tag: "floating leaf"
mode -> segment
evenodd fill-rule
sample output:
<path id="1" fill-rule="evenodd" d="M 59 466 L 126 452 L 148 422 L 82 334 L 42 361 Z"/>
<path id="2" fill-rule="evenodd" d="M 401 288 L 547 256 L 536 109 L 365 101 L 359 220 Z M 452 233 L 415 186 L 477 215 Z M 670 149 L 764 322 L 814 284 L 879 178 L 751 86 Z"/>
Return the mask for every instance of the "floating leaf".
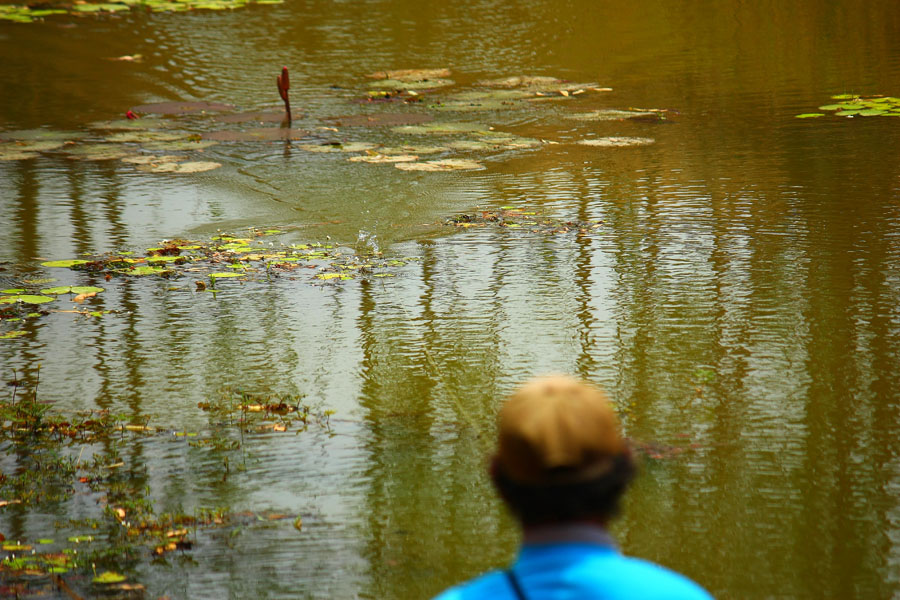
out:
<path id="1" fill-rule="evenodd" d="M 400 81 L 422 81 L 450 77 L 451 71 L 446 68 L 436 68 L 434 69 L 406 69 L 378 71 L 365 76 L 373 79 L 392 79 Z"/>
<path id="2" fill-rule="evenodd" d="M 54 295 L 68 294 L 72 290 L 71 286 L 61 286 L 59 287 L 47 288 L 39 290 L 41 294 Z"/>
<path id="3" fill-rule="evenodd" d="M 105 571 L 99 575 L 98 575 L 93 578 L 93 583 L 104 584 L 110 584 L 119 583 L 125 581 L 126 577 L 120 574 L 110 571 Z"/>
<path id="4" fill-rule="evenodd" d="M 10 289 L 0 290 L 0 294 L 20 294 L 26 291 L 24 288 L 12 288 Z"/>
<path id="5" fill-rule="evenodd" d="M 71 293 L 76 294 L 88 294 L 95 293 L 93 294 L 104 292 L 104 288 L 97 287 L 93 286 L 72 286 L 71 289 Z"/>
<path id="6" fill-rule="evenodd" d="M 446 146 L 412 145 L 408 145 L 400 147 L 387 147 L 379 148 L 378 153 L 388 155 L 397 154 L 413 154 L 417 155 L 441 153 L 451 151 L 451 147 Z"/>
<path id="7" fill-rule="evenodd" d="M 67 141 L 76 140 L 86 136 L 86 133 L 48 130 L 44 129 L 34 129 L 30 130 L 19 130 L 4 132 L 0 132 L 0 139 L 21 141 L 32 140 L 42 140 Z"/>
<path id="8" fill-rule="evenodd" d="M 221 167 L 221 163 L 209 161 L 197 161 L 193 162 L 173 163 L 164 163 L 138 166 L 139 170 L 154 173 L 175 173 L 179 174 L 204 172 Z"/>
<path id="9" fill-rule="evenodd" d="M 162 141 L 146 143 L 142 145 L 143 149 L 147 150 L 168 152 L 199 151 L 217 144 L 217 141 L 207 140 L 200 141 Z"/>
<path id="10" fill-rule="evenodd" d="M 656 143 L 652 138 L 630 137 L 606 137 L 602 138 L 579 140 L 577 143 L 582 145 L 600 147 L 620 147 L 641 146 Z"/>
<path id="11" fill-rule="evenodd" d="M 122 161 L 131 164 L 145 165 L 150 164 L 158 164 L 178 162 L 186 160 L 189 157 L 182 155 L 144 155 L 140 156 L 134 156 L 123 158 Z"/>
<path id="12" fill-rule="evenodd" d="M 223 272 L 218 272 L 214 273 L 210 273 L 208 276 L 214 279 L 222 278 L 226 278 L 241 277 L 246 275 L 245 273 Z"/>
<path id="13" fill-rule="evenodd" d="M 141 276 L 166 274 L 170 272 L 169 270 L 163 267 L 145 266 L 140 266 L 131 268 L 118 270 L 117 272 L 129 275 Z"/>
<path id="14" fill-rule="evenodd" d="M 443 159 L 445 160 L 430 161 L 418 163 L 400 163 L 395 165 L 396 168 L 408 171 L 428 171 L 433 172 L 442 171 L 465 170 L 472 170 L 484 168 L 482 164 L 476 161 L 461 159 Z"/>
<path id="15" fill-rule="evenodd" d="M 800 114 L 795 117 L 796 118 L 815 118 L 825 116 L 824 113 L 803 113 L 805 114 Z"/>
<path id="16" fill-rule="evenodd" d="M 11 331 L 6 333 L 0 334 L 0 339 L 14 339 L 28 334 L 28 332 L 19 330 L 20 331 Z"/>
<path id="17" fill-rule="evenodd" d="M 147 117 L 135 119 L 124 119 L 99 122 L 91 124 L 90 127 L 94 129 L 107 130 L 130 130 L 163 129 L 171 127 L 172 121 L 156 118 Z"/>
<path id="18" fill-rule="evenodd" d="M 490 131 L 490 127 L 477 123 L 453 122 L 442 122 L 440 123 L 431 123 L 419 125 L 404 126 L 393 128 L 393 131 L 403 134 L 436 134 L 441 135 L 463 133 L 483 132 Z"/>
<path id="19" fill-rule="evenodd" d="M 39 295 L 14 295 L 10 296 L 0 297 L 0 304 L 24 303 L 27 304 L 40 304 L 54 301 L 55 298 Z"/>
<path id="20" fill-rule="evenodd" d="M 456 82 L 448 79 L 436 78 L 417 81 L 405 81 L 397 79 L 386 79 L 370 82 L 369 87 L 380 90 L 416 90 L 437 88 L 452 85 Z"/>
<path id="21" fill-rule="evenodd" d="M 350 157 L 348 160 L 352 162 L 383 163 L 396 163 L 414 161 L 418 159 L 418 156 L 414 155 L 400 154 L 396 155 L 374 154 L 370 154 L 368 155 Z"/>
<path id="22" fill-rule="evenodd" d="M 117 145 L 100 143 L 93 143 L 74 146 L 68 148 L 67 153 L 71 158 L 94 161 L 120 159 L 130 155 L 134 152 L 126 147 Z"/>
<path id="23" fill-rule="evenodd" d="M 188 134 L 182 133 L 151 131 L 127 131 L 113 134 L 107 137 L 107 141 L 118 143 L 139 143 L 159 141 L 167 141 L 182 140 L 188 137 Z"/>
<path id="24" fill-rule="evenodd" d="M 47 267 L 51 267 L 68 268 L 88 263 L 90 261 L 78 259 L 74 259 L 72 260 L 66 260 L 50 261 L 41 263 L 42 266 Z"/>

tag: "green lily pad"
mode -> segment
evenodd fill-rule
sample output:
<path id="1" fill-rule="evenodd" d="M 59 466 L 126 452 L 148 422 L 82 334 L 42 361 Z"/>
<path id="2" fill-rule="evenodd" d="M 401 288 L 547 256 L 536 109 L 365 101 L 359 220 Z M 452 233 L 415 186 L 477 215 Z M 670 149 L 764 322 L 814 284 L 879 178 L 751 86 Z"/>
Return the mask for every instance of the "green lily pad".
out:
<path id="1" fill-rule="evenodd" d="M 430 89 L 449 86 L 456 82 L 448 79 L 436 78 L 434 79 L 428 79 L 417 81 L 404 81 L 397 79 L 386 79 L 375 81 L 370 83 L 368 87 L 379 90 L 413 90 Z"/>
<path id="2" fill-rule="evenodd" d="M 24 288 L 12 288 L 10 289 L 0 290 L 0 294 L 20 294 L 26 291 Z"/>
<path id="3" fill-rule="evenodd" d="M 120 159 L 133 154 L 132 150 L 123 146 L 101 143 L 93 143 L 74 146 L 67 149 L 67 154 L 72 158 L 84 160 L 96 161 Z"/>
<path id="4" fill-rule="evenodd" d="M 41 289 L 40 292 L 41 294 L 50 295 L 59 295 L 71 293 L 71 286 L 59 286 L 61 287 L 56 287 Z"/>
<path id="5" fill-rule="evenodd" d="M 47 141 L 70 141 L 79 139 L 86 136 L 86 133 L 48 130 L 44 129 L 33 129 L 31 130 L 19 130 L 4 132 L 0 132 L 0 139 L 7 140 L 28 141 L 26 140 L 36 141 L 40 140 Z"/>
<path id="6" fill-rule="evenodd" d="M 14 295 L 10 296 L 0 297 L 0 304 L 24 303 L 27 304 L 40 304 L 54 301 L 56 298 L 40 295 Z"/>
<path id="7" fill-rule="evenodd" d="M 348 160 L 352 162 L 383 163 L 396 163 L 414 161 L 418 159 L 418 156 L 414 155 L 400 154 L 395 155 L 375 154 L 371 154 L 367 155 L 350 157 Z"/>
<path id="8" fill-rule="evenodd" d="M 139 266 L 128 269 L 117 270 L 117 272 L 124 274 L 138 276 L 160 275 L 171 272 L 169 270 L 163 267 L 145 266 Z"/>
<path id="9" fill-rule="evenodd" d="M 451 148 L 447 146 L 425 145 L 407 145 L 400 147 L 387 147 L 379 148 L 378 153 L 388 155 L 397 154 L 412 154 L 419 155 L 434 154 L 451 151 Z"/>
<path id="10" fill-rule="evenodd" d="M 92 580 L 93 583 L 103 584 L 107 584 L 120 583 L 126 580 L 126 577 L 120 574 L 110 571 L 106 571 L 96 576 Z"/>
<path id="11" fill-rule="evenodd" d="M 42 266 L 46 267 L 69 268 L 80 265 L 88 263 L 90 261 L 78 259 L 73 259 L 71 260 L 64 260 L 50 261 L 41 263 Z"/>
<path id="12" fill-rule="evenodd" d="M 83 294 L 100 293 L 105 291 L 105 289 L 100 287 L 92 286 L 71 286 L 71 293 L 78 295 Z"/>
<path id="13" fill-rule="evenodd" d="M 163 141 L 149 142 L 142 145 L 143 150 L 169 152 L 199 151 L 207 148 L 216 145 L 217 141 L 207 140 L 199 141 Z"/>
<path id="14" fill-rule="evenodd" d="M 393 128 L 393 131 L 402 134 L 434 134 L 441 135 L 490 131 L 490 127 L 477 123 L 453 122 L 443 122 L 439 123 L 431 123 L 420 125 L 416 125 L 404 126 Z"/>
<path id="15" fill-rule="evenodd" d="M 432 69 L 410 69 L 388 70 L 374 72 L 366 75 L 369 78 L 381 80 L 396 80 L 408 82 L 423 81 L 449 77 L 452 72 L 446 68 L 434 68 Z"/>
<path id="16" fill-rule="evenodd" d="M 396 168 L 406 171 L 426 171 L 430 172 L 447 171 L 484 169 L 483 165 L 476 161 L 461 159 L 446 159 L 417 163 L 410 163 L 408 162 L 395 164 Z"/>
<path id="17" fill-rule="evenodd" d="M 580 140 L 577 143 L 582 145 L 600 147 L 625 147 L 649 145 L 655 143 L 653 138 L 630 137 L 604 137 L 600 138 Z"/>
<path id="18" fill-rule="evenodd" d="M 823 113 L 803 113 L 805 114 L 800 114 L 795 116 L 795 118 L 816 118 L 821 117 L 826 115 Z"/>
<path id="19" fill-rule="evenodd" d="M 12 331 L 0 334 L 0 340 L 9 339 L 13 339 L 27 335 L 29 333 L 26 331 L 17 330 L 19 331 Z"/>
<path id="20" fill-rule="evenodd" d="M 167 120 L 149 117 L 134 119 L 124 119 L 99 122 L 91 124 L 90 127 L 94 129 L 107 130 L 122 130 L 129 131 L 133 130 L 164 129 L 170 127 L 172 122 Z"/>
<path id="21" fill-rule="evenodd" d="M 138 166 L 138 170 L 155 173 L 174 173 L 178 174 L 206 172 L 221 167 L 221 163 L 210 161 L 196 161 L 194 162 L 172 163 L 165 163 L 144 165 Z"/>
<path id="22" fill-rule="evenodd" d="M 123 158 L 122 161 L 131 164 L 141 165 L 170 163 L 184 161 L 188 159 L 188 156 L 182 155 L 142 155 L 140 156 L 134 156 Z"/>
<path id="23" fill-rule="evenodd" d="M 123 143 L 139 143 L 159 141 L 168 141 L 183 140 L 188 137 L 188 134 L 182 133 L 151 131 L 128 131 L 112 134 L 106 138 L 108 142 Z"/>
<path id="24" fill-rule="evenodd" d="M 241 277 L 246 275 L 245 273 L 223 272 L 218 272 L 214 273 L 209 273 L 209 277 L 216 279 L 221 278 L 226 278 Z"/>

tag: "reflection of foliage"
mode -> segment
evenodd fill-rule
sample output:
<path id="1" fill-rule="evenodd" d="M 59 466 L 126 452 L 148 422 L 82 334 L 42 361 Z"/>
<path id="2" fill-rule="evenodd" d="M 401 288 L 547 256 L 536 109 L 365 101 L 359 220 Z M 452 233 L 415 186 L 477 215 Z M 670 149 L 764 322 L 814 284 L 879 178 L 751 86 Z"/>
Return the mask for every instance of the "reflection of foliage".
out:
<path id="1" fill-rule="evenodd" d="M 117 2 L 88 2 L 84 3 L 52 2 L 23 5 L 9 4 L 0 6 L 0 20 L 4 20 L 25 23 L 41 20 L 46 16 L 59 15 L 106 14 L 133 10 L 156 12 L 183 12 L 199 10 L 226 10 L 238 8 L 251 4 L 280 4 L 285 0 L 180 0 L 176 1 L 160 0 L 121 0 Z"/>

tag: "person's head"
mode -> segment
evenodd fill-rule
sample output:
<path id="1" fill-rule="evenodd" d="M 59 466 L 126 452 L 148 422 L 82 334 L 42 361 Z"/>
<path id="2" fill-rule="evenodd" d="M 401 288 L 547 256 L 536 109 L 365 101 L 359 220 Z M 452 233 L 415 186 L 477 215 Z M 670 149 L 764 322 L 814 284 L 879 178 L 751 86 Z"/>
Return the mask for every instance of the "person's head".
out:
<path id="1" fill-rule="evenodd" d="M 498 447 L 491 466 L 491 475 L 500 495 L 525 527 L 580 521 L 605 523 L 617 513 L 620 499 L 635 474 L 635 466 L 629 449 L 621 434 L 617 417 L 605 394 L 600 389 L 568 376 L 557 375 L 535 378 L 516 391 L 502 407 L 499 417 Z"/>

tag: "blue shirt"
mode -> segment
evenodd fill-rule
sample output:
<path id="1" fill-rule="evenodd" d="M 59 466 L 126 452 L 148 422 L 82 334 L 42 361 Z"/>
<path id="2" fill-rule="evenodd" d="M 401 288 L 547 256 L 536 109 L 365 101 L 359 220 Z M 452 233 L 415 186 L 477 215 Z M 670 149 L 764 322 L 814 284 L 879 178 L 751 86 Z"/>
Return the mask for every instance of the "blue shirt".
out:
<path id="1" fill-rule="evenodd" d="M 712 596 L 693 581 L 679 574 L 650 562 L 622 555 L 613 545 L 581 542 L 563 542 L 543 544 L 529 544 L 522 547 L 519 557 L 512 568 L 527 600 L 712 600 Z M 446 591 L 434 600 L 517 600 L 516 596 L 504 571 L 494 571 Z"/>

